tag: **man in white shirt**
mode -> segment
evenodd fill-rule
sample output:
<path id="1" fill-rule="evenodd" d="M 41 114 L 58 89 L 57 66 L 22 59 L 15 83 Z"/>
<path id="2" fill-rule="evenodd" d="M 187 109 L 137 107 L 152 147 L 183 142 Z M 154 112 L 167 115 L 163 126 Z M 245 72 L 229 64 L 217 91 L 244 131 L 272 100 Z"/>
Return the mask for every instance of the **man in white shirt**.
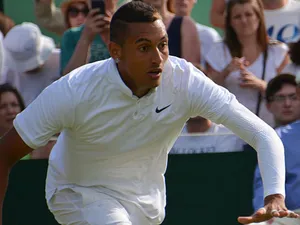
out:
<path id="1" fill-rule="evenodd" d="M 284 165 L 283 146 L 273 129 L 236 101 L 235 97 L 223 88 L 215 84 L 191 64 L 182 59 L 168 56 L 168 39 L 165 27 L 159 14 L 152 6 L 136 1 L 124 5 L 113 16 L 110 29 L 110 59 L 86 65 L 75 70 L 46 88 L 40 96 L 15 119 L 13 129 L 4 136 L 0 143 L 0 204 L 2 208 L 10 168 L 22 157 L 38 147 L 43 145 L 56 133 L 61 133 L 50 155 L 46 189 L 46 197 L 49 208 L 60 224 L 95 224 L 99 225 L 118 224 L 137 224 L 141 225 L 160 224 L 163 220 L 166 201 L 164 175 L 167 164 L 167 155 L 188 118 L 198 116 L 207 118 L 217 123 L 222 123 L 258 150 L 259 161 L 265 187 L 265 206 L 249 217 L 239 217 L 239 221 L 244 224 L 268 220 L 273 217 L 300 217 L 285 207 L 284 200 L 285 193 L 284 186 Z"/>

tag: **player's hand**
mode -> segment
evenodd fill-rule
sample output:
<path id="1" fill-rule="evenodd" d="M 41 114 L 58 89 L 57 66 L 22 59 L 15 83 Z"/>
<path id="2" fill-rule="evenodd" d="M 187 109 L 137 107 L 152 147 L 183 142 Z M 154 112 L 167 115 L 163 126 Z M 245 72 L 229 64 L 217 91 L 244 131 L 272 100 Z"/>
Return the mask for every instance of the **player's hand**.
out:
<path id="1" fill-rule="evenodd" d="M 284 217 L 295 218 L 299 218 L 299 215 L 287 209 L 284 202 L 284 198 L 282 195 L 278 194 L 273 194 L 275 195 L 270 195 L 265 198 L 265 205 L 264 207 L 259 209 L 251 216 L 246 216 L 238 217 L 238 222 L 242 224 L 257 223 L 267 221 L 274 217 L 278 217 L 280 218 Z"/>
<path id="2" fill-rule="evenodd" d="M 99 9 L 91 9 L 88 15 L 87 16 L 84 26 L 83 32 L 82 34 L 84 39 L 89 41 L 92 42 L 97 34 L 105 33 L 109 31 L 111 18 L 111 13 L 107 12 L 107 14 L 105 15 L 101 15 L 97 13 L 99 13 Z"/>

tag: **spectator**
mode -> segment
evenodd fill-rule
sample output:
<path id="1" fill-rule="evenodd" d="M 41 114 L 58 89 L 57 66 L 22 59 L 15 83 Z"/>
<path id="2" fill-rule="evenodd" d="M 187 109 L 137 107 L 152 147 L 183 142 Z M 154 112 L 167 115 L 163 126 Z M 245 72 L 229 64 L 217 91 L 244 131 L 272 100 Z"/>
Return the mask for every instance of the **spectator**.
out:
<path id="1" fill-rule="evenodd" d="M 8 32 L 9 32 L 11 28 L 15 26 L 15 22 L 9 17 L 1 12 L 0 13 L 0 30 L 4 37 L 5 37 Z"/>
<path id="2" fill-rule="evenodd" d="M 8 82 L 17 87 L 25 101 L 26 106 L 30 104 L 40 93 L 45 88 L 59 77 L 59 51 L 55 47 L 54 41 L 50 38 L 42 35 L 40 29 L 35 24 L 29 23 L 25 23 L 16 26 L 9 31 L 4 40 L 4 45 L 5 51 L 9 53 L 13 59 L 13 63 L 8 70 L 6 83 Z"/>
<path id="3" fill-rule="evenodd" d="M 5 84 L 0 85 L 0 137 L 4 135 L 7 131 L 13 127 L 13 121 L 18 113 L 19 113 L 25 109 L 25 105 L 21 95 L 20 94 L 17 89 L 10 85 L 10 84 L 7 83 Z M 50 152 L 56 141 L 52 140 L 50 140 L 47 145 L 38 149 L 33 151 L 30 155 L 25 156 L 23 159 L 29 159 L 29 158 L 33 159 L 48 158 Z"/>
<path id="4" fill-rule="evenodd" d="M 225 15 L 226 3 L 229 1 L 227 0 L 212 0 L 212 4 L 210 12 L 210 23 L 214 26 L 222 29 L 225 28 Z"/>
<path id="5" fill-rule="evenodd" d="M 290 45 L 290 49 L 289 53 L 291 61 L 283 70 L 282 73 L 298 74 L 300 71 L 300 40 L 299 40 L 295 43 L 291 43 Z"/>
<path id="6" fill-rule="evenodd" d="M 13 121 L 18 113 L 19 113 L 25 109 L 25 105 L 21 96 L 19 92 L 14 87 L 7 83 L 5 84 L 0 85 L 0 137 L 4 135 L 9 129 L 13 127 Z"/>
<path id="7" fill-rule="evenodd" d="M 43 27 L 49 31 L 54 33 L 60 36 L 63 34 L 66 29 L 66 27 L 64 17 L 60 8 L 55 7 L 55 2 L 52 0 L 34 0 L 35 4 L 35 14 L 38 24 Z"/>
<path id="8" fill-rule="evenodd" d="M 279 0 L 275 1 L 271 0 L 263 0 L 264 8 L 264 13 L 266 22 L 266 26 L 268 34 L 271 38 L 276 39 L 282 42 L 289 43 L 298 41 L 300 36 L 300 17 L 299 13 L 300 9 L 300 2 L 296 0 Z M 230 0 L 213 0 L 210 15 L 210 20 L 213 25 L 220 28 L 225 28 L 225 22 L 224 18 L 225 16 L 224 11 L 225 13 L 226 3 Z"/>
<path id="9" fill-rule="evenodd" d="M 244 142 L 223 125 L 216 124 L 209 120 L 202 117 L 196 117 L 188 120 L 182 132 L 182 135 L 178 137 L 175 143 L 170 152 L 172 154 L 191 154 L 208 153 L 229 152 L 238 151 L 242 151 L 243 149 Z"/>
<path id="10" fill-rule="evenodd" d="M 204 69 L 205 67 L 205 55 L 208 54 L 209 50 L 214 42 L 220 41 L 221 37 L 220 36 L 216 30 L 210 27 L 197 23 L 195 23 L 197 28 L 199 40 L 201 45 L 201 65 Z M 168 0 L 171 4 L 173 3 L 174 8 L 176 16 L 186 16 L 191 17 L 191 13 L 194 6 L 197 2 L 197 0 L 176 0 L 173 2 L 173 0 Z"/>
<path id="11" fill-rule="evenodd" d="M 275 121 L 276 126 L 281 126 L 286 125 L 293 122 L 298 119 L 300 119 L 300 98 L 297 97 L 296 89 L 297 85 L 294 75 L 288 74 L 281 74 L 270 80 L 267 87 L 266 92 L 266 98 L 267 106 L 268 110 L 272 113 Z"/>
<path id="12" fill-rule="evenodd" d="M 65 25 L 67 29 L 74 27 L 78 27 L 84 23 L 87 16 L 89 12 L 89 9 L 88 0 L 70 0 L 62 3 L 61 8 L 62 11 L 64 16 Z"/>
<path id="13" fill-rule="evenodd" d="M 285 98 L 285 102 L 292 101 L 295 105 L 294 110 L 298 110 L 298 117 L 291 118 L 290 114 L 283 114 L 279 116 L 275 113 L 274 115 L 283 126 L 277 128 L 276 131 L 284 144 L 285 154 L 286 176 L 285 188 L 286 190 L 286 197 L 285 201 L 288 208 L 295 211 L 296 213 L 300 213 L 300 153 L 299 149 L 300 143 L 300 118 L 299 113 L 300 109 L 299 105 L 300 99 L 300 86 L 297 89 L 298 92 L 297 97 L 292 97 L 288 100 L 289 96 L 295 96 L 296 92 L 295 77 L 290 77 L 291 75 L 283 74 L 285 75 L 280 75 L 270 82 L 268 86 L 270 93 L 274 91 L 274 96 L 278 95 L 277 99 L 283 99 L 283 95 L 279 98 L 280 94 L 279 93 L 286 91 Z M 255 171 L 254 180 L 254 189 L 253 206 L 255 210 L 263 206 L 263 186 L 259 168 L 257 166 Z M 300 219 L 275 218 L 267 222 L 259 223 L 261 225 L 300 225 Z M 300 82 L 300 75 L 297 80 L 299 86 Z M 289 89 L 290 94 L 288 94 L 287 89 Z M 279 84 L 283 81 L 283 85 Z M 298 107 L 295 107 L 297 103 Z M 257 224 L 251 224 L 254 225 L 259 225 Z"/>
<path id="14" fill-rule="evenodd" d="M 13 121 L 18 113 L 19 113 L 25 109 L 25 106 L 22 98 L 19 92 L 14 87 L 7 83 L 5 84 L 0 85 L 0 137 L 1 137 L 9 130 L 13 127 Z M 23 157 L 23 159 L 29 159 L 31 155 L 26 155 L 28 156 Z"/>
<path id="15" fill-rule="evenodd" d="M 89 62 L 94 62 L 99 60 L 103 60 L 109 58 L 110 56 L 107 46 L 109 42 L 109 26 L 112 14 L 114 13 L 117 7 L 117 0 L 106 0 L 105 8 L 106 12 L 106 16 L 99 15 L 97 9 L 91 9 L 87 17 L 85 24 L 79 27 L 68 29 L 64 34 L 61 43 L 61 51 L 60 72 L 64 75 L 81 66 Z"/>
<path id="16" fill-rule="evenodd" d="M 156 7 L 156 8 L 160 13 L 162 15 L 163 21 L 167 29 L 169 40 L 169 51 L 170 55 L 171 55 L 183 58 L 192 63 L 196 65 L 201 63 L 201 55 L 199 50 L 200 48 L 200 44 L 197 30 L 196 26 L 194 22 L 190 17 L 186 16 L 182 17 L 183 16 L 175 16 L 175 14 L 169 11 L 168 6 L 167 0 L 140 0 L 142 1 L 151 4 Z"/>
<path id="17" fill-rule="evenodd" d="M 271 115 L 261 101 L 266 89 L 267 82 L 281 72 L 289 61 L 288 52 L 288 47 L 284 44 L 277 41 L 272 41 L 268 38 L 265 27 L 262 4 L 260 0 L 233 0 L 228 2 L 226 21 L 225 37 L 223 42 L 216 43 L 211 49 L 209 53 L 206 57 L 208 73 L 211 78 L 217 83 L 225 87 L 236 96 L 239 101 L 249 109 L 271 125 L 274 123 Z"/>
<path id="18" fill-rule="evenodd" d="M 55 2 L 52 0 L 34 0 L 35 4 L 35 13 L 38 24 L 43 27 L 49 31 L 54 33 L 60 36 L 65 32 L 68 27 L 65 22 L 65 16 L 60 8 L 55 7 Z M 65 2 L 69 3 L 69 0 L 64 0 L 66 1 L 62 3 L 62 9 Z M 130 0 L 125 0 L 122 2 L 126 2 Z M 109 0 L 108 2 L 109 4 L 109 1 L 115 1 L 113 0 Z"/>

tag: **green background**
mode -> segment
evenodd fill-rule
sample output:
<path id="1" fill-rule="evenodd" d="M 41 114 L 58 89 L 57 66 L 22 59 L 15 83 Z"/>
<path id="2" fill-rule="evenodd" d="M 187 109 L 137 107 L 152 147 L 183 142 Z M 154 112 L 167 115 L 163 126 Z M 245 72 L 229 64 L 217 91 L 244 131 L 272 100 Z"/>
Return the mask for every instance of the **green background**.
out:
<path id="1" fill-rule="evenodd" d="M 34 0 L 4 0 L 4 13 L 11 17 L 18 25 L 18 23 L 27 22 L 36 22 L 34 11 Z M 194 8 L 192 15 L 193 18 L 198 22 L 205 25 L 209 25 L 209 12 L 211 4 L 211 0 L 202 0 L 197 2 Z M 45 35 L 53 37 L 57 42 L 59 41 L 59 37 L 58 37 L 52 33 L 48 32 L 44 29 L 42 29 L 42 31 Z M 63 0 L 55 0 L 57 6 L 58 5 L 59 6 L 62 1 Z"/>

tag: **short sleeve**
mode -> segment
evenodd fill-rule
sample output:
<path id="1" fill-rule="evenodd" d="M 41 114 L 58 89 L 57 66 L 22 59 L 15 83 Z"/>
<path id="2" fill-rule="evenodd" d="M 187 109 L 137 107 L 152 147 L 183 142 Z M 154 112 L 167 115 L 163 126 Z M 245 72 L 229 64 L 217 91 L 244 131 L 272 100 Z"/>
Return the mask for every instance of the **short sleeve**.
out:
<path id="1" fill-rule="evenodd" d="M 79 35 L 75 33 L 79 32 L 73 29 L 75 28 L 71 29 L 70 29 L 65 32 L 61 40 L 61 47 L 60 66 L 60 71 L 62 75 L 62 72 L 65 68 L 72 56 L 75 50 L 77 43 L 76 37 Z"/>
<path id="2" fill-rule="evenodd" d="M 282 43 L 278 44 L 271 45 L 271 54 L 274 58 L 275 65 L 276 69 L 279 68 L 286 56 L 288 52 L 288 46 L 286 44 Z"/>
<path id="3" fill-rule="evenodd" d="M 46 88 L 24 111 L 17 115 L 16 119 L 14 121 L 14 126 L 20 136 L 28 146 L 34 149 L 45 145 L 53 135 L 60 132 L 64 129 L 70 129 L 73 127 L 75 118 L 75 104 L 74 95 L 67 75 Z"/>
<path id="4" fill-rule="evenodd" d="M 232 57 L 231 56 L 226 45 L 222 42 L 215 42 L 210 49 L 208 53 L 205 57 L 205 61 L 215 70 L 219 72 L 221 72 L 230 62 Z"/>

